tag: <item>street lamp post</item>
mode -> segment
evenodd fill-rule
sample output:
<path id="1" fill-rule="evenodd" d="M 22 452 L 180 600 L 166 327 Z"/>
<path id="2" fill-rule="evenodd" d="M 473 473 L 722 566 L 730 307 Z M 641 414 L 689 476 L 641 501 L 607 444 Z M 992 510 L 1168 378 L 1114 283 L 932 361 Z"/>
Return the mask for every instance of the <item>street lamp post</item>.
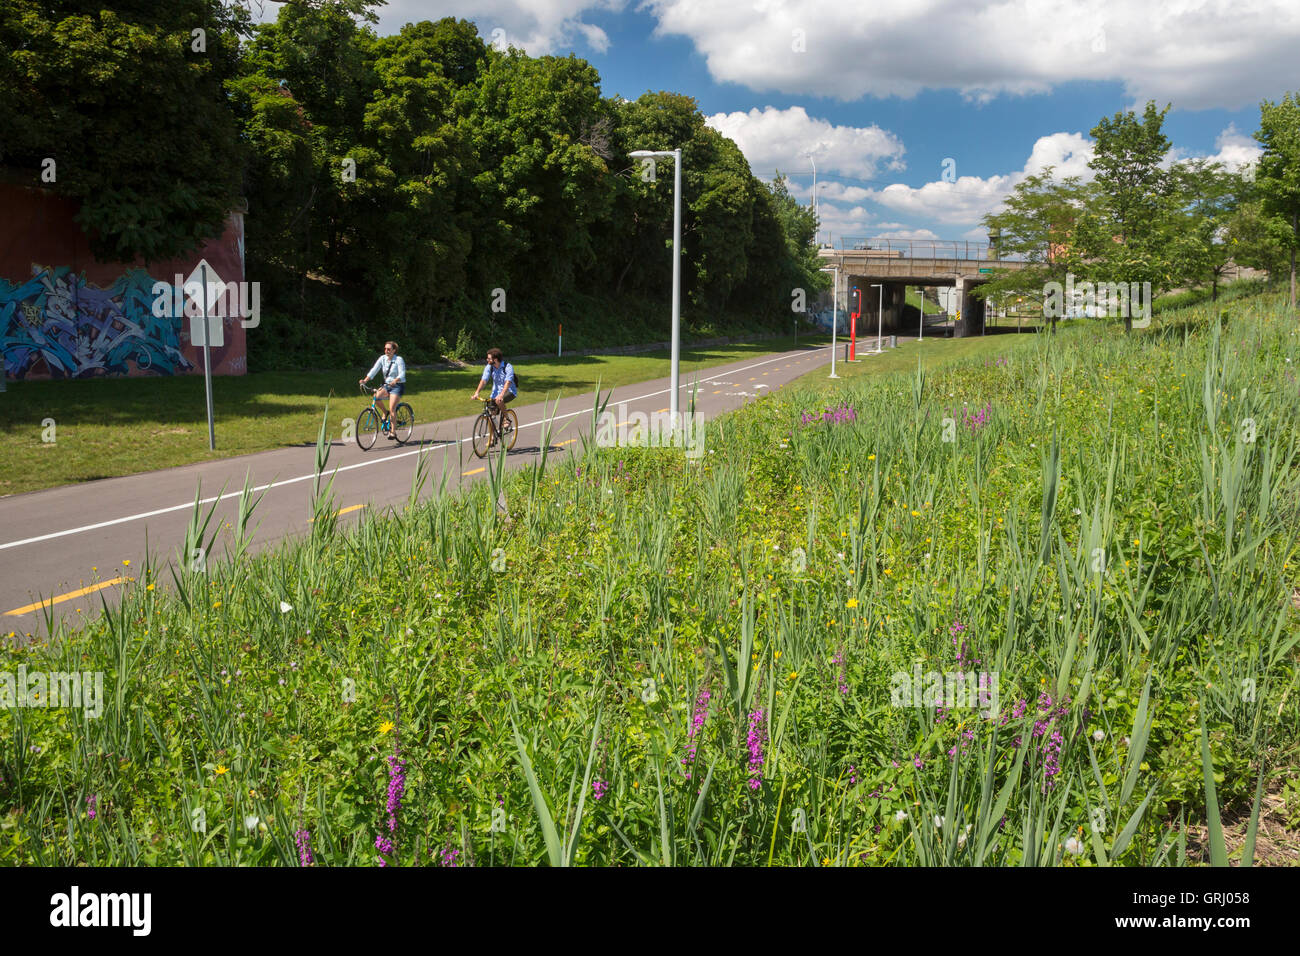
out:
<path id="1" fill-rule="evenodd" d="M 874 354 L 879 354 L 883 352 L 882 342 L 883 340 L 883 283 L 878 283 L 871 286 L 880 288 L 878 311 L 878 337 L 877 348 Z"/>
<path id="2" fill-rule="evenodd" d="M 674 161 L 674 214 L 673 237 L 673 278 L 672 303 L 670 429 L 678 428 L 680 360 L 680 278 L 681 260 L 680 256 L 681 228 L 681 149 L 655 151 L 645 150 L 631 151 L 628 156 L 639 159 L 672 157 Z"/>
<path id="3" fill-rule="evenodd" d="M 831 371 L 829 377 L 833 379 L 840 377 L 835 372 L 836 352 L 836 333 L 838 322 L 838 296 L 839 270 L 838 266 L 827 268 L 822 268 L 818 271 L 834 274 L 833 299 L 832 338 Z"/>
<path id="4" fill-rule="evenodd" d="M 924 286 L 918 287 L 918 291 L 920 304 L 920 315 L 918 341 L 923 341 L 924 311 Z"/>

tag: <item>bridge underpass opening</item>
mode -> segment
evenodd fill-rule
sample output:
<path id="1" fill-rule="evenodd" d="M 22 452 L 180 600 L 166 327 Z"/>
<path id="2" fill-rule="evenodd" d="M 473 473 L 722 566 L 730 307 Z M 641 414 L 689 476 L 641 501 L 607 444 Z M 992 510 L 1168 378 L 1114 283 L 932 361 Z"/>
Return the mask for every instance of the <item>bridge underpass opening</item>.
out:
<path id="1" fill-rule="evenodd" d="M 950 322 L 935 327 L 932 334 L 964 337 L 983 334 L 986 312 L 984 300 L 972 295 L 972 289 L 988 280 L 966 277 L 939 279 L 928 277 L 882 278 L 851 274 L 848 278 L 848 299 L 850 318 L 855 320 L 857 338 L 869 340 L 873 349 L 877 337 L 891 335 L 920 336 L 920 314 L 918 308 L 906 303 L 907 289 L 942 288 L 955 289 L 954 303 L 957 310 L 947 309 Z"/>
<path id="2" fill-rule="evenodd" d="M 876 238 L 860 240 L 841 240 L 839 248 L 822 247 L 818 254 L 825 264 L 839 269 L 839 295 L 843 313 L 838 327 L 842 330 L 850 324 L 857 336 L 874 344 L 877 336 L 889 334 L 912 336 L 919 333 L 919 317 L 914 306 L 906 305 L 907 287 L 946 288 L 954 290 L 952 302 L 946 310 L 952 317 L 951 327 L 943 330 L 955 337 L 983 334 L 986 314 L 984 303 L 971 293 L 979 285 L 989 281 L 995 271 L 1025 268 L 1026 261 L 1002 258 L 994 244 L 937 240 L 898 240 Z"/>

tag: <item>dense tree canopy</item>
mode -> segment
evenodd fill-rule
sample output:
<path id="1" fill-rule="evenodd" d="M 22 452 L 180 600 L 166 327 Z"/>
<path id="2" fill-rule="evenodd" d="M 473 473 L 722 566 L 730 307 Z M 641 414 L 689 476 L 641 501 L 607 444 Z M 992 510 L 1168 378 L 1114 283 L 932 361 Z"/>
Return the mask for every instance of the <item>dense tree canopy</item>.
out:
<path id="1" fill-rule="evenodd" d="M 108 4 L 95 0 L 5 0 L 0 10 L 0 165 L 18 174 L 18 180 L 47 186 L 81 202 L 78 220 L 90 236 L 93 251 L 106 259 L 163 258 L 191 247 L 220 228 L 240 194 L 241 163 L 230 159 L 240 129 L 222 87 L 240 72 L 239 37 L 250 30 L 246 11 L 211 0 Z"/>
<path id="2" fill-rule="evenodd" d="M 757 180 L 735 143 L 708 127 L 694 100 L 671 92 L 648 93 L 633 102 L 603 96 L 597 70 L 578 57 L 537 57 L 489 48 L 471 22 L 452 19 L 408 24 L 395 36 L 377 37 L 372 0 L 324 0 L 283 5 L 275 22 L 254 26 L 242 10 L 210 0 L 158 4 L 11 0 L 0 15 L 0 124 L 0 162 L 37 186 L 43 156 L 58 160 L 57 190 L 82 201 L 82 219 L 105 257 L 150 259 L 183 252 L 218 230 L 228 211 L 247 201 L 247 278 L 264 283 L 263 303 L 278 343 L 311 360 L 315 340 L 355 351 L 379 328 L 461 352 L 485 336 L 510 336 L 517 347 L 551 342 L 552 318 L 577 322 L 594 341 L 599 322 L 622 334 L 667 338 L 654 316 L 666 312 L 671 271 L 673 163 L 661 160 L 651 181 L 627 154 L 634 149 L 683 149 L 683 305 L 687 320 L 706 330 L 723 311 L 757 328 L 787 328 L 791 288 L 823 286 L 812 244 L 816 224 L 784 188 Z M 205 50 L 191 48 L 193 27 L 205 26 Z"/>

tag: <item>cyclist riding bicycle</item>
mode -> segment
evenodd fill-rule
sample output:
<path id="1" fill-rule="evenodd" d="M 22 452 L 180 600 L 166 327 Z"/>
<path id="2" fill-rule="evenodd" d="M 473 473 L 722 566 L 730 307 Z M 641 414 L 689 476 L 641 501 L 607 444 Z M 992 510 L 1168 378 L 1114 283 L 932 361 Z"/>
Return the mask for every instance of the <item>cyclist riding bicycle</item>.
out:
<path id="1" fill-rule="evenodd" d="M 487 362 L 478 386 L 472 397 L 477 400 L 483 384 L 492 381 L 490 399 L 495 405 L 499 417 L 504 411 L 505 405 L 517 397 L 517 379 L 512 365 L 504 360 L 502 351 L 498 348 L 490 348 L 487 353 Z"/>
<path id="2" fill-rule="evenodd" d="M 376 400 L 382 402 L 386 396 L 389 400 L 389 411 L 383 424 L 389 440 L 396 440 L 390 425 L 398 403 L 404 392 L 405 380 L 405 364 L 403 358 L 397 354 L 397 343 L 391 340 L 385 343 L 384 352 L 364 378 L 360 379 L 360 384 L 364 386 L 376 373 L 381 373 L 382 383 L 375 395 Z"/>

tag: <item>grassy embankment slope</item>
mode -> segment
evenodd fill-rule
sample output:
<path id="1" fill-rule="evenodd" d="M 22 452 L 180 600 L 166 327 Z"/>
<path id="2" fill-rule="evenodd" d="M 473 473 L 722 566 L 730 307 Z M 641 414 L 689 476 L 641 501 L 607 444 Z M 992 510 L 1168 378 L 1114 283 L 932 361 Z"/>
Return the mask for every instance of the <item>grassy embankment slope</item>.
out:
<path id="1" fill-rule="evenodd" d="M 1177 864 L 1239 857 L 1258 782 L 1274 794 L 1297 766 L 1295 565 L 1299 444 L 1295 321 L 1275 299 L 1234 302 L 1221 332 L 1208 309 L 1192 309 L 1134 336 L 1089 323 L 960 363 L 783 390 L 711 425 L 700 463 L 669 449 L 601 449 L 504 478 L 510 514 L 497 515 L 498 475 L 463 498 L 442 497 L 346 533 L 321 520 L 310 539 L 182 581 L 183 600 L 140 583 L 112 614 L 78 634 L 9 655 L 6 669 L 103 670 L 107 704 L 96 721 L 71 710 L 0 710 L 0 860 L 22 863 L 297 863 L 299 830 L 320 865 L 390 862 L 418 863 L 1001 864 Z M 960 672 L 986 674 L 986 700 L 939 710 L 910 699 L 914 672 L 924 692 Z M 1271 859 L 1293 859 L 1279 822 L 1296 808 L 1270 796 L 1257 847 Z M 404 790 L 391 830 L 384 802 L 400 755 Z M 403 584 L 372 574 L 375 553 L 403 568 Z M 820 418 L 825 407 L 854 409 L 855 417 Z"/>

